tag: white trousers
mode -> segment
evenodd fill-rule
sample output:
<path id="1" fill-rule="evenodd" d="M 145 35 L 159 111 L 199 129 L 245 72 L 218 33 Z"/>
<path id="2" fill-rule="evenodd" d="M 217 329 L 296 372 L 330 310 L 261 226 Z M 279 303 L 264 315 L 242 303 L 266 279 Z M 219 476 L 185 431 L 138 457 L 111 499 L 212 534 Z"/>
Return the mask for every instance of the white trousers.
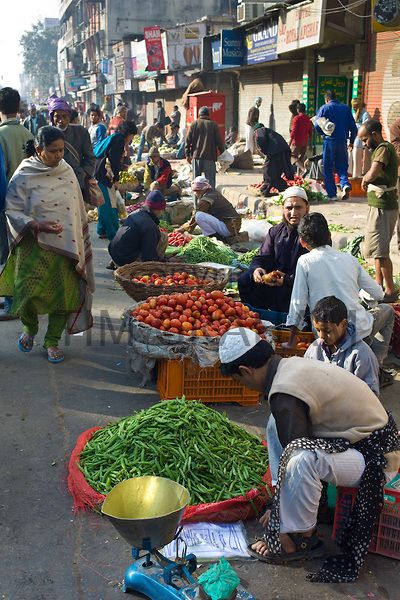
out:
<path id="1" fill-rule="evenodd" d="M 221 221 L 215 217 L 207 213 L 201 211 L 197 211 L 195 215 L 196 223 L 201 228 L 203 236 L 209 236 L 217 233 L 219 235 L 222 237 L 228 237 L 231 235 L 225 223 Z"/>
<path id="2" fill-rule="evenodd" d="M 361 453 L 353 448 L 341 453 L 329 454 L 319 450 L 314 451 L 302 450 L 294 452 L 288 463 L 286 474 L 280 490 L 280 533 L 291 533 L 308 531 L 316 526 L 317 516 L 323 481 L 339 486 L 354 487 L 358 486 L 365 467 L 365 462 Z M 271 472 L 273 485 L 276 481 L 280 457 L 283 451 L 277 432 L 275 419 L 271 414 L 267 427 L 267 439 Z"/>
<path id="3" fill-rule="evenodd" d="M 245 126 L 245 140 L 246 142 L 245 151 L 249 150 L 253 153 L 254 153 L 255 141 L 255 133 L 253 127 L 247 124 Z"/>

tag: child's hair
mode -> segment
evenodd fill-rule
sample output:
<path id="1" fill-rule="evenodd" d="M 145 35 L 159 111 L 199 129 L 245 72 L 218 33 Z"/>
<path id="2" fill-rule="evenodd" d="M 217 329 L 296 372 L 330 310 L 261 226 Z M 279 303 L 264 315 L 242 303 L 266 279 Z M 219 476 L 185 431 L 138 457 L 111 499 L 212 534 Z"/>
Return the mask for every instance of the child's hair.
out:
<path id="1" fill-rule="evenodd" d="M 306 244 L 312 248 L 316 248 L 327 245 L 331 245 L 331 236 L 327 222 L 324 216 L 320 213 L 313 212 L 305 215 L 301 220 L 298 227 L 298 235 Z"/>
<path id="2" fill-rule="evenodd" d="M 348 318 L 348 313 L 347 308 L 344 302 L 334 296 L 328 296 L 318 301 L 311 314 L 312 318 L 315 322 L 329 323 L 333 323 L 337 325 Z"/>
<path id="3" fill-rule="evenodd" d="M 44 126 L 39 129 L 35 140 L 28 140 L 25 146 L 25 151 L 28 158 L 33 156 L 37 153 L 35 147 L 39 146 L 43 148 L 60 139 L 65 140 L 64 133 L 59 129 L 55 127 L 51 126 Z"/>

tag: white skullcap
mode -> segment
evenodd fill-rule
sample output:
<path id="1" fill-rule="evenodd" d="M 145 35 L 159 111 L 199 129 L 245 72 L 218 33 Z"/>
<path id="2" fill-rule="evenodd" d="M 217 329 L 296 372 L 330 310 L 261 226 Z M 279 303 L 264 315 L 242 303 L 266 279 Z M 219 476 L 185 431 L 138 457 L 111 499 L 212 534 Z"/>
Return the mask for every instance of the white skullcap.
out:
<path id="1" fill-rule="evenodd" d="M 221 363 L 229 363 L 234 361 L 244 355 L 263 339 L 259 335 L 248 328 L 242 327 L 239 327 L 231 329 L 222 336 L 219 345 L 219 356 Z"/>
<path id="2" fill-rule="evenodd" d="M 288 188 L 283 192 L 283 203 L 287 198 L 294 197 L 299 197 L 308 202 L 308 199 L 306 191 L 301 187 L 299 186 L 292 186 Z"/>

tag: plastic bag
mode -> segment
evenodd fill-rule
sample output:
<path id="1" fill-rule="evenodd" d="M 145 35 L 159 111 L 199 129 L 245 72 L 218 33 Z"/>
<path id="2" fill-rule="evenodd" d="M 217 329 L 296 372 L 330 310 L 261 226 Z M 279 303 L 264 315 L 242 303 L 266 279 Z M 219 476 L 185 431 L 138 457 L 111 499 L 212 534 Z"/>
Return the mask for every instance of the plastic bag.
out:
<path id="1" fill-rule="evenodd" d="M 243 219 L 241 227 L 242 231 L 247 231 L 250 241 L 258 242 L 261 245 L 264 241 L 267 234 L 272 225 L 266 220 L 259 220 L 255 219 L 251 220 Z"/>
<path id="2" fill-rule="evenodd" d="M 221 172 L 225 172 L 234 161 L 234 157 L 228 152 L 230 151 L 225 150 L 224 152 L 220 154 L 217 160 L 219 167 L 219 171 Z"/>
<path id="3" fill-rule="evenodd" d="M 197 579 L 202 586 L 205 592 L 210 596 L 211 600 L 230 600 L 234 592 L 240 583 L 240 579 L 234 570 L 226 559 L 223 556 L 218 563 L 213 565 Z"/>

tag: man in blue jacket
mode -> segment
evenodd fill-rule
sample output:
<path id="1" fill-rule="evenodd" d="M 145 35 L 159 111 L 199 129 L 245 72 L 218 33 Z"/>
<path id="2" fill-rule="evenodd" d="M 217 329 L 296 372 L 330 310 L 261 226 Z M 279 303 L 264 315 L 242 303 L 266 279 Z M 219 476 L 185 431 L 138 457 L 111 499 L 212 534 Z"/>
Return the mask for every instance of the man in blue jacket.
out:
<path id="1" fill-rule="evenodd" d="M 340 180 L 340 185 L 342 192 L 342 200 L 346 200 L 349 196 L 351 189 L 351 185 L 348 179 L 348 149 L 352 150 L 354 141 L 358 132 L 350 107 L 342 103 L 337 100 L 333 91 L 327 91 L 325 94 L 325 105 L 319 109 L 314 121 L 316 131 L 323 136 L 323 154 L 324 180 L 325 186 L 328 196 L 332 201 L 337 199 L 336 185 L 334 178 L 334 170 L 338 173 Z"/>

